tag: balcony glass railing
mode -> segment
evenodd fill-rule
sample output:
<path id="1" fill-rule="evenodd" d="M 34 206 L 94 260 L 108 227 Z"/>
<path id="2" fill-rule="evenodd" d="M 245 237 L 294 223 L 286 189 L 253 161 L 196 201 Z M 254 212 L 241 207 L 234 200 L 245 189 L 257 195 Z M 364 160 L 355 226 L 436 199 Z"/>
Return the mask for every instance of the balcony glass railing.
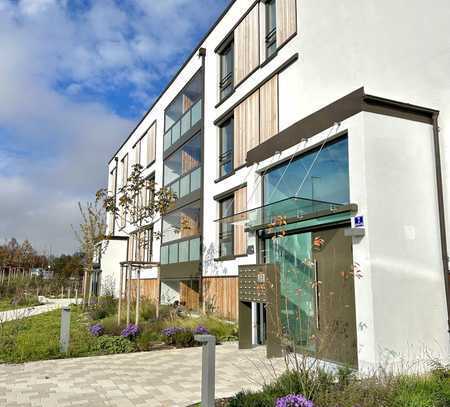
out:
<path id="1" fill-rule="evenodd" d="M 202 100 L 200 99 L 176 122 L 172 126 L 164 135 L 164 152 L 171 146 L 175 143 L 181 138 L 195 125 L 201 120 L 202 116 Z"/>
<path id="2" fill-rule="evenodd" d="M 195 238 L 188 240 L 184 240 L 180 242 L 175 242 L 161 247 L 161 264 L 163 265 L 181 263 L 185 262 L 200 261 L 200 238 Z"/>
<path id="3" fill-rule="evenodd" d="M 171 190 L 175 195 L 176 193 L 177 198 L 182 198 L 187 195 L 201 188 L 201 166 L 191 172 L 179 178 L 174 182 L 168 185 L 167 188 Z"/>

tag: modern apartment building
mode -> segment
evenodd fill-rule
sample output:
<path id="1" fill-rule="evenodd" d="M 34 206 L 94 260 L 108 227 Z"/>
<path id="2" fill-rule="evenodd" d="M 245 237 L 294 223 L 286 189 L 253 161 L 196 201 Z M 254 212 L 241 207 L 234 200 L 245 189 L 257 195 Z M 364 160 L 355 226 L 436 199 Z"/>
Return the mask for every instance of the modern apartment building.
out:
<path id="1" fill-rule="evenodd" d="M 435 27 L 447 33 L 450 11 L 446 0 L 438 0 L 428 7 L 422 2 L 303 0 L 233 0 L 175 75 L 171 82 L 109 161 L 109 189 L 114 195 L 125 182 L 134 162 L 144 166 L 143 175 L 176 193 L 177 199 L 172 211 L 137 231 L 123 217 L 107 219 L 111 237 L 100 262 L 103 284 L 111 284 L 118 296 L 120 273 L 127 261 L 138 260 L 148 263 L 141 272 L 143 294 L 167 304 L 179 300 L 189 308 L 209 310 L 236 320 L 241 299 L 241 327 L 251 345 L 266 342 L 268 313 L 257 291 L 248 293 L 254 300 L 239 298 L 239 273 L 263 273 L 264 265 L 275 265 L 278 274 L 277 315 L 298 337 L 299 345 L 311 350 L 316 333 L 333 324 L 342 349 L 329 351 L 324 358 L 361 367 L 379 363 L 387 354 L 414 360 L 427 352 L 449 357 L 448 254 L 446 232 L 448 193 L 443 171 L 448 164 L 450 131 L 449 84 L 450 61 L 447 39 L 435 36 Z M 143 234 L 149 243 L 145 252 L 136 250 L 136 233 Z M 256 289 L 241 282 L 241 291 Z M 151 238 L 159 232 L 162 239 Z"/>

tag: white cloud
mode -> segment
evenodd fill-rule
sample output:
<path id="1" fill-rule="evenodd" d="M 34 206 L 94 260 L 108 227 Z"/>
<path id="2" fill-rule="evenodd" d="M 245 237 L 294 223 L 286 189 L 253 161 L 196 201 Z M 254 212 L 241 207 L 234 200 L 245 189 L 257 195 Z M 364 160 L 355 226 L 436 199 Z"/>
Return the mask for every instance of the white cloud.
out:
<path id="1" fill-rule="evenodd" d="M 168 71 L 176 68 L 173 61 L 190 51 L 200 31 L 204 31 L 228 0 L 135 0 L 131 1 L 95 0 L 84 6 L 85 2 L 68 0 L 0 0 L 0 47 L 2 58 L 0 65 L 0 181 L 2 188 L 0 203 L 0 240 L 14 236 L 20 239 L 29 238 L 41 249 L 51 246 L 55 253 L 77 249 L 71 226 L 79 221 L 77 202 L 93 199 L 95 190 L 105 185 L 107 173 L 106 166 L 108 159 L 135 124 L 135 120 L 126 119 L 115 113 L 115 106 L 104 103 L 109 91 L 115 87 L 127 87 L 131 105 L 141 111 L 145 110 L 162 83 L 168 80 Z"/>

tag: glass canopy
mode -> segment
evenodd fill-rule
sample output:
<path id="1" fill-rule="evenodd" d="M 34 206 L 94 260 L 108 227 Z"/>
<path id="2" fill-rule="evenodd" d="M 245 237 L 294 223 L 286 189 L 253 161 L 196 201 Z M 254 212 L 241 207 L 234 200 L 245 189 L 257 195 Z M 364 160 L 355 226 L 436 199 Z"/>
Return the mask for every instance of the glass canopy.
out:
<path id="1" fill-rule="evenodd" d="M 318 217 L 327 216 L 331 214 L 352 211 L 356 209 L 356 205 L 341 204 L 296 197 L 291 197 L 286 199 L 226 217 L 216 220 L 216 222 L 224 224 L 245 225 L 247 229 L 252 230 L 262 229 L 300 221 Z"/>

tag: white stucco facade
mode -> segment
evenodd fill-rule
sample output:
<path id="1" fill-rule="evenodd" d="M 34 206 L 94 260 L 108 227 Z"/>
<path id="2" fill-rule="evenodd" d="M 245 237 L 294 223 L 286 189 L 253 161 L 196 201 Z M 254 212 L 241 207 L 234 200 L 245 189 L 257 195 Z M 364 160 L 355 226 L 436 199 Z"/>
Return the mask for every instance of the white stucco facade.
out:
<path id="1" fill-rule="evenodd" d="M 204 74 L 202 169 L 203 173 L 201 203 L 202 207 L 201 232 L 202 246 L 201 277 L 237 277 L 239 265 L 258 263 L 257 253 L 225 261 L 218 261 L 218 229 L 219 207 L 214 197 L 245 183 L 247 187 L 247 209 L 262 206 L 261 172 L 321 142 L 338 131 L 347 131 L 349 144 L 350 201 L 358 206 L 358 214 L 365 218 L 365 237 L 353 238 L 353 259 L 361 271 L 361 278 L 355 280 L 355 294 L 359 366 L 373 366 L 383 362 L 387 356 L 415 360 L 427 353 L 448 359 L 450 345 L 439 219 L 438 194 L 432 124 L 363 111 L 342 121 L 338 127 L 328 128 L 310 138 L 287 149 L 274 152 L 270 158 L 237 170 L 234 174 L 218 182 L 219 128 L 215 122 L 272 74 L 278 71 L 278 128 L 281 132 L 327 105 L 362 87 L 365 93 L 439 111 L 439 130 L 446 224 L 449 231 L 450 189 L 447 184 L 450 155 L 450 85 L 448 74 L 450 70 L 450 6 L 447 0 L 435 0 L 431 6 L 419 0 L 405 1 L 371 0 L 363 1 L 305 0 L 297 2 L 297 34 L 284 45 L 273 59 L 265 64 L 261 54 L 260 66 L 236 88 L 233 94 L 220 104 L 218 92 L 219 57 L 214 50 L 232 30 L 249 8 L 254 5 L 254 0 L 236 0 L 214 28 L 207 36 L 109 163 L 109 173 L 127 153 L 132 158 L 132 147 L 156 120 L 156 161 L 142 172 L 144 176 L 154 174 L 157 185 L 163 185 L 164 129 L 164 111 L 199 69 L 203 68 L 203 57 L 199 56 L 199 48 L 205 48 Z M 126 261 L 126 244 L 121 241 L 110 245 L 102 257 L 103 276 L 118 276 L 120 261 Z M 161 283 L 161 299 L 180 298 L 172 281 Z M 152 261 L 159 263 L 161 240 L 153 239 Z M 163 278 L 155 267 L 142 272 L 142 278 Z M 133 229 L 128 224 L 124 229 L 115 228 L 115 236 L 127 236 Z M 256 234 L 248 233 L 247 245 L 257 248 Z M 154 231 L 161 232 L 161 219 L 154 219 Z M 264 4 L 255 5 L 261 8 L 261 23 Z M 264 39 L 263 22 L 260 36 Z"/>

